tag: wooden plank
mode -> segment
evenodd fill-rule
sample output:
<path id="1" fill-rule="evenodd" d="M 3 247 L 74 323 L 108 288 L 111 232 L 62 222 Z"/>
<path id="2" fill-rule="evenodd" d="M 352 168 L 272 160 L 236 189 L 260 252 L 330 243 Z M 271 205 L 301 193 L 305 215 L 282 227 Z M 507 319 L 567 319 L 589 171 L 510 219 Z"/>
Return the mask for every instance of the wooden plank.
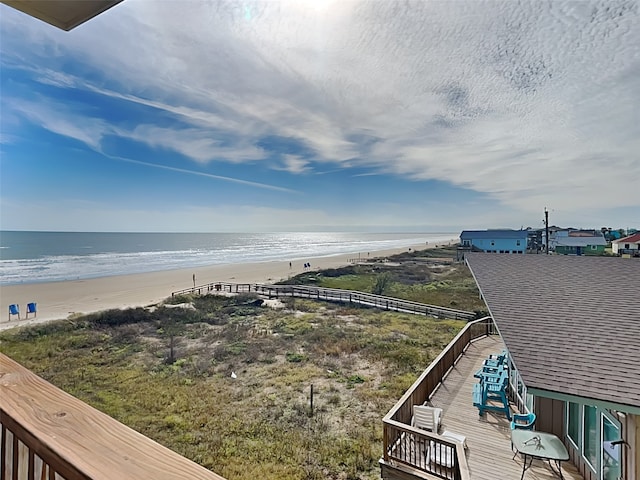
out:
<path id="1" fill-rule="evenodd" d="M 487 412 L 484 417 L 479 417 L 478 410 L 472 403 L 473 385 L 478 381 L 472 375 L 481 367 L 484 360 L 489 354 L 501 352 L 505 347 L 498 336 L 489 336 L 472 343 L 432 397 L 432 405 L 443 409 L 442 429 L 464 435 L 467 439 L 466 457 L 472 480 L 494 480 L 498 478 L 520 478 L 522 470 L 522 460 L 517 456 L 514 460 L 510 440 L 510 423 L 503 414 Z M 547 465 L 540 461 L 534 461 L 532 468 L 525 473 L 525 480 L 545 480 L 555 478 Z M 576 468 L 566 461 L 562 466 L 564 479 L 583 480 Z"/>
<path id="2" fill-rule="evenodd" d="M 9 430 L 24 432 L 23 442 L 48 464 L 54 464 L 54 469 L 49 468 L 50 477 L 55 469 L 66 478 L 135 480 L 150 478 L 161 480 L 181 480 L 187 478 L 197 480 L 224 480 L 223 478 L 168 449 L 52 385 L 4 355 L 0 353 L 0 423 Z M 64 472 L 78 472 L 73 477 Z M 14 450 L 14 458 L 18 451 Z"/>
<path id="3" fill-rule="evenodd" d="M 238 293 L 254 291 L 262 295 L 273 296 L 286 296 L 321 299 L 328 301 L 356 303 L 376 308 L 401 312 L 433 316 L 437 318 L 449 318 L 466 320 L 470 321 L 475 318 L 475 314 L 470 312 L 394 298 L 376 295 L 363 292 L 307 286 L 252 284 L 238 284 L 223 282 L 215 282 L 172 292 L 171 297 L 181 294 L 207 294 L 213 292 L 226 291 Z"/>

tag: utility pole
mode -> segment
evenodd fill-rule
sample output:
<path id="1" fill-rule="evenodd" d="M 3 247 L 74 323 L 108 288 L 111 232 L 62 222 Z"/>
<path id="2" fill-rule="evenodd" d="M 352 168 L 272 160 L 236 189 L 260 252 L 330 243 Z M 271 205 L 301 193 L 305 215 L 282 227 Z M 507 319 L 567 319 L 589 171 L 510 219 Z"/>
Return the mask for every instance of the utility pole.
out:
<path id="1" fill-rule="evenodd" d="M 549 254 L 549 220 L 548 209 L 545 207 L 544 211 L 545 215 L 545 222 L 544 220 L 545 226 L 545 236 L 546 246 L 545 250 L 547 255 Z"/>

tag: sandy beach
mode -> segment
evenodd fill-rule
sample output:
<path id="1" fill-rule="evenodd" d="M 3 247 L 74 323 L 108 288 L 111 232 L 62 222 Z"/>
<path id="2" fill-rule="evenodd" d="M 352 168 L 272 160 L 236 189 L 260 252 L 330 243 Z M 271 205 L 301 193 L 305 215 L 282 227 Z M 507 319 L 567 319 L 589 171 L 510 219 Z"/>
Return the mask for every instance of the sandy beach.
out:
<path id="1" fill-rule="evenodd" d="M 311 263 L 311 270 L 318 270 L 343 266 L 359 256 L 362 261 L 372 258 L 388 256 L 406 251 L 432 248 L 436 246 L 422 244 L 404 248 L 324 257 L 310 258 L 304 261 L 294 261 L 290 269 L 288 261 L 215 265 L 203 267 L 69 281 L 0 286 L 0 330 L 58 319 L 66 319 L 71 315 L 88 313 L 112 309 L 152 305 L 165 300 L 172 292 L 193 286 L 193 275 L 196 275 L 196 286 L 214 282 L 253 283 L 269 283 L 285 280 L 304 271 L 303 263 Z M 30 302 L 37 302 L 37 316 L 25 319 L 26 305 Z M 8 308 L 10 304 L 18 304 L 20 308 L 21 320 L 13 315 L 9 322 Z"/>

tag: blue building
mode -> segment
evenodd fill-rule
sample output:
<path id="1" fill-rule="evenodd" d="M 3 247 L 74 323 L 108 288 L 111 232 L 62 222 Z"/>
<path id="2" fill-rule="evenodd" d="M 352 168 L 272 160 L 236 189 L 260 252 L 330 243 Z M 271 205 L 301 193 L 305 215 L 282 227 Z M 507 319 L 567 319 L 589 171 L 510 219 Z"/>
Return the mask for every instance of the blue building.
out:
<path id="1" fill-rule="evenodd" d="M 461 233 L 460 238 L 462 247 L 492 253 L 515 253 L 522 254 L 526 252 L 527 246 L 528 230 L 496 229 L 494 230 L 481 230 L 477 231 L 471 230 L 466 230 Z"/>

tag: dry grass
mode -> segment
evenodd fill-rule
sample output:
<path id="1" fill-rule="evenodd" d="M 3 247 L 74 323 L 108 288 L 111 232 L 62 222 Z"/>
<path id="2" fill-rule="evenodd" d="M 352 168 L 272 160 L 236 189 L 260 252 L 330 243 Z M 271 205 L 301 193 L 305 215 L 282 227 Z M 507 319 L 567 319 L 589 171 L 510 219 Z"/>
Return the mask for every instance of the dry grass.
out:
<path id="1" fill-rule="evenodd" d="M 142 309 L 116 311 L 0 334 L 0 350 L 63 389 L 148 436 L 229 479 L 359 479 L 380 478 L 377 462 L 382 452 L 382 417 L 428 364 L 460 329 L 464 323 L 301 300 L 289 303 L 289 308 L 279 311 L 253 305 L 252 297 L 208 297 L 176 299 L 176 303 L 192 300 L 197 310 L 161 308 L 153 313 Z M 169 343 L 174 345 L 174 361 L 169 361 Z M 311 384 L 314 390 L 313 416 L 310 409 Z"/>

